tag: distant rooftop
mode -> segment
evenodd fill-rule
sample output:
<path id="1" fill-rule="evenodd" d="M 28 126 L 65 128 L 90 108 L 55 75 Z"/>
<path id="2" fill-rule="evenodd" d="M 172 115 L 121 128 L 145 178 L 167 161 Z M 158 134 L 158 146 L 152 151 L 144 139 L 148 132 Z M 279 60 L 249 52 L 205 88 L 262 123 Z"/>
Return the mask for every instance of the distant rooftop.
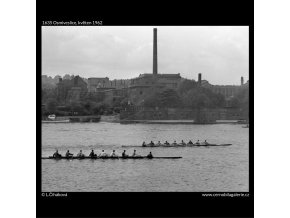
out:
<path id="1" fill-rule="evenodd" d="M 154 77 L 152 76 L 159 77 L 181 77 L 180 74 L 181 73 L 175 74 L 154 74 L 156 75 L 148 73 L 143 73 L 145 74 L 140 74 L 139 77 L 136 78 L 150 77 Z"/>

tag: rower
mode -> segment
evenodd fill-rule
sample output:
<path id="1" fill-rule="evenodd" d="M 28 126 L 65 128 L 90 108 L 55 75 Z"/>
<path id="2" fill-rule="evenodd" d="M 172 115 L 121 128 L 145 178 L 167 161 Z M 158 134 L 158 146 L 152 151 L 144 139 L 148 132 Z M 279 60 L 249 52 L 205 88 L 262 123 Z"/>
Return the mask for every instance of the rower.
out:
<path id="1" fill-rule="evenodd" d="M 68 158 L 73 156 L 74 155 L 70 153 L 68 149 L 65 156 Z"/>
<path id="2" fill-rule="evenodd" d="M 152 156 L 151 150 L 150 152 L 147 156 L 147 158 L 153 158 L 153 154 Z"/>
<path id="3" fill-rule="evenodd" d="M 142 147 L 146 147 L 146 145 L 145 140 L 142 144 Z"/>
<path id="4" fill-rule="evenodd" d="M 151 140 L 150 145 L 154 146 L 152 145 L 155 145 L 153 141 L 152 142 Z"/>
<path id="5" fill-rule="evenodd" d="M 57 148 L 56 151 L 53 155 L 54 159 L 55 158 L 61 157 L 61 154 L 59 154 Z"/>
<path id="6" fill-rule="evenodd" d="M 161 143 L 159 140 L 157 144 L 158 145 L 159 145 L 160 147 Z"/>
<path id="7" fill-rule="evenodd" d="M 91 150 L 91 154 L 90 152 L 89 157 L 96 157 L 98 155 L 94 153 L 94 150 Z"/>
<path id="8" fill-rule="evenodd" d="M 133 157 L 137 156 L 136 151 L 135 149 L 132 155 L 132 157 Z"/>
<path id="9" fill-rule="evenodd" d="M 199 140 L 196 142 L 196 145 L 200 145 Z"/>
<path id="10" fill-rule="evenodd" d="M 115 150 L 113 150 L 113 151 L 110 155 L 110 157 L 118 157 L 118 156 L 115 152 Z"/>
<path id="11" fill-rule="evenodd" d="M 100 157 L 107 157 L 108 156 L 104 151 L 103 149 L 99 156 Z"/>
<path id="12" fill-rule="evenodd" d="M 136 150 L 135 149 L 132 155 L 132 157 L 139 157 L 141 156 L 136 154 Z"/>
<path id="13" fill-rule="evenodd" d="M 210 144 L 205 140 L 204 143 L 206 145 Z"/>
<path id="14" fill-rule="evenodd" d="M 193 144 L 191 140 L 189 140 L 188 144 Z"/>
<path id="15" fill-rule="evenodd" d="M 165 143 L 165 145 L 169 145 L 168 141 L 165 141 L 164 145 Z"/>
<path id="16" fill-rule="evenodd" d="M 176 141 L 174 141 L 173 145 L 177 145 Z"/>
<path id="17" fill-rule="evenodd" d="M 122 154 L 123 159 L 124 158 L 129 156 L 128 155 L 124 153 L 127 151 L 125 149 Z"/>
<path id="18" fill-rule="evenodd" d="M 186 143 L 182 140 L 181 143 L 183 145 Z"/>
<path id="19" fill-rule="evenodd" d="M 77 157 L 84 157 L 84 153 L 83 155 L 82 150 L 80 150 L 80 151 L 77 155 Z"/>

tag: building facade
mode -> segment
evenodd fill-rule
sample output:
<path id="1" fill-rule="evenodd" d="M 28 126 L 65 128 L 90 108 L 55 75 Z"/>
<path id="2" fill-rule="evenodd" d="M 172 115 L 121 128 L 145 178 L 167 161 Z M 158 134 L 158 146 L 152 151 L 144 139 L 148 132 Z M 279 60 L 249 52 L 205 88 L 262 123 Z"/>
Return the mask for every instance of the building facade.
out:
<path id="1" fill-rule="evenodd" d="M 116 89 L 120 88 L 120 89 L 128 87 L 130 83 L 130 80 L 109 80 L 109 78 L 107 77 L 103 78 L 99 78 L 91 77 L 92 78 L 88 78 L 88 91 L 91 92 L 95 92 L 107 90 L 112 89 Z"/>
<path id="2" fill-rule="evenodd" d="M 140 74 L 139 77 L 131 79 L 128 89 L 128 97 L 130 104 L 139 105 L 143 103 L 146 96 L 152 95 L 156 92 L 160 92 L 166 89 L 177 89 L 178 85 L 181 81 L 181 77 L 179 73 L 177 74 L 158 74 L 158 68 L 157 45 L 157 28 L 153 28 L 153 69 L 151 74 L 145 73 L 147 74 Z"/>
<path id="3" fill-rule="evenodd" d="M 181 80 L 180 74 L 158 74 L 157 53 L 157 30 L 155 27 L 153 30 L 153 72 L 149 74 L 150 73 L 141 74 L 137 77 L 129 80 L 111 80 L 107 77 L 103 78 L 88 78 L 88 91 L 92 93 L 102 93 L 105 97 L 105 102 L 109 104 L 114 103 L 116 99 L 127 97 L 129 102 L 127 103 L 137 105 L 142 104 L 146 96 L 150 95 L 157 91 L 157 92 L 162 91 L 166 89 L 177 89 L 178 85 Z"/>
<path id="4" fill-rule="evenodd" d="M 66 103 L 69 102 L 75 101 L 79 101 L 83 95 L 84 96 L 87 92 L 88 91 L 87 87 L 87 84 L 81 77 L 77 76 L 73 77 L 75 78 L 69 79 L 65 79 L 59 78 L 59 81 L 57 85 L 57 95 L 58 101 Z"/>
<path id="5" fill-rule="evenodd" d="M 214 85 L 210 84 L 207 80 L 202 80 L 201 78 L 201 74 L 199 74 L 198 81 L 199 85 L 206 88 L 210 89 L 213 93 L 218 94 L 220 94 L 224 96 L 226 100 L 230 100 L 232 98 L 237 96 L 242 90 L 250 88 L 249 87 L 249 81 L 246 81 L 248 82 L 244 84 L 244 79 L 245 78 L 241 77 L 241 84 L 239 85 Z"/>

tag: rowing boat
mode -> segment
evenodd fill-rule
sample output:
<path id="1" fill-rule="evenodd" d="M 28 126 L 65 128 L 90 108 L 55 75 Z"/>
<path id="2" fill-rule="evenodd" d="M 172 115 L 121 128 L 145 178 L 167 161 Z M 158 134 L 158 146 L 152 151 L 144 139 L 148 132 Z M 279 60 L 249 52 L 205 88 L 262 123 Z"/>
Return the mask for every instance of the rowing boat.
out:
<path id="1" fill-rule="evenodd" d="M 129 157 L 86 157 L 88 156 L 84 157 L 56 157 L 58 158 L 50 156 L 48 157 L 42 157 L 42 159 L 51 159 L 58 160 L 65 159 L 69 160 L 74 159 L 178 159 L 183 157 L 150 157 L 152 158 L 145 156 Z"/>
<path id="2" fill-rule="evenodd" d="M 140 147 L 138 148 L 143 147 L 144 148 L 148 147 L 152 148 L 153 147 L 203 147 L 220 146 L 229 146 L 233 144 L 180 144 L 174 145 L 172 144 L 168 145 L 164 144 L 158 145 L 153 145 L 147 144 L 149 145 L 136 146 L 126 145 L 121 146 L 124 147 Z"/>

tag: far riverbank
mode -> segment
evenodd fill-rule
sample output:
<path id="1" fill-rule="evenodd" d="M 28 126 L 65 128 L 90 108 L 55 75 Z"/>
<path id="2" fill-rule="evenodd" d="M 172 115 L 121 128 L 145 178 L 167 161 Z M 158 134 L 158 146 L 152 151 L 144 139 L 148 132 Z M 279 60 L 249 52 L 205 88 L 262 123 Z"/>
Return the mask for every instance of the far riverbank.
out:
<path id="1" fill-rule="evenodd" d="M 100 122 L 116 123 L 125 124 L 139 124 L 137 123 L 146 124 L 248 124 L 249 122 L 245 120 L 217 120 L 216 122 L 208 123 L 198 123 L 193 120 L 120 120 L 120 115 L 118 114 L 116 115 L 101 115 L 98 120 L 95 121 Z M 54 120 L 42 120 L 42 123 L 69 123 L 73 122 L 67 117 L 58 117 Z M 80 121 L 72 121 L 74 122 L 89 122 L 89 121 L 87 116 L 78 116 L 79 120 Z"/>

